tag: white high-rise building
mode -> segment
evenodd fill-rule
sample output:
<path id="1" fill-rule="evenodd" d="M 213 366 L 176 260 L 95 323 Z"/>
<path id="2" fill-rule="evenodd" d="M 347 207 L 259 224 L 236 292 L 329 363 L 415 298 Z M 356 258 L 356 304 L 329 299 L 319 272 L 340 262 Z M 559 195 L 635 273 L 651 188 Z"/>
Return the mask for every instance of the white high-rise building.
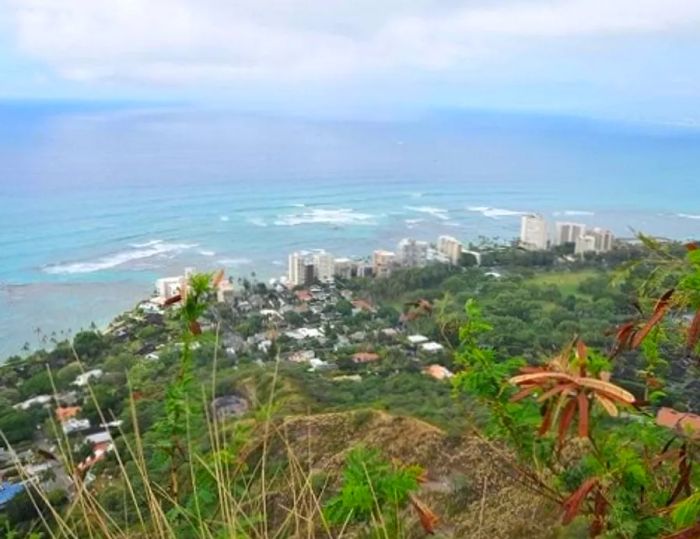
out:
<path id="1" fill-rule="evenodd" d="M 544 218 L 538 214 L 528 214 L 521 217 L 521 224 L 520 243 L 523 248 L 530 250 L 545 250 L 547 247 L 547 224 Z"/>
<path id="2" fill-rule="evenodd" d="M 555 245 L 563 245 L 567 243 L 575 243 L 578 238 L 586 232 L 585 224 L 569 222 L 557 222 L 555 225 L 556 230 Z"/>
<path id="3" fill-rule="evenodd" d="M 601 253 L 611 251 L 614 237 L 611 231 L 599 228 L 594 228 L 587 231 L 584 235 L 577 239 L 575 246 L 575 254 L 581 254 L 590 252 Z"/>
<path id="4" fill-rule="evenodd" d="M 157 294 L 160 298 L 168 299 L 179 294 L 186 285 L 186 280 L 182 275 L 177 277 L 167 277 L 156 280 L 155 286 Z"/>
<path id="5" fill-rule="evenodd" d="M 420 241 L 410 238 L 403 238 L 398 244 L 397 251 L 397 258 L 399 263 L 406 267 L 421 267 L 426 266 L 428 254 L 428 243 L 424 241 Z"/>
<path id="6" fill-rule="evenodd" d="M 303 285 L 305 282 L 305 275 L 306 257 L 304 253 L 299 252 L 295 252 L 289 255 L 288 264 L 288 282 L 291 287 Z"/>
<path id="7" fill-rule="evenodd" d="M 438 252 L 446 257 L 452 265 L 458 265 L 462 254 L 462 243 L 452 236 L 442 235 L 438 237 L 437 248 Z"/>
<path id="8" fill-rule="evenodd" d="M 382 250 L 376 250 L 373 252 L 372 263 L 373 274 L 377 277 L 382 277 L 390 275 L 396 260 L 396 256 L 394 252 Z"/>
<path id="9" fill-rule="evenodd" d="M 317 280 L 324 283 L 328 283 L 334 281 L 334 260 L 333 256 L 325 251 L 315 252 L 312 258 L 314 267 L 314 275 Z"/>

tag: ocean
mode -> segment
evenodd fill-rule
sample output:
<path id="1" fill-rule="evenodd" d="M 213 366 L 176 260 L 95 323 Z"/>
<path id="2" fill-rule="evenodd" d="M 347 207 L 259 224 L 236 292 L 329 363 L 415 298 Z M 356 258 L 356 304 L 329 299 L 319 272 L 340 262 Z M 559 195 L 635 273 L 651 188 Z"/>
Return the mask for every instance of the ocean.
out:
<path id="1" fill-rule="evenodd" d="M 101 325 L 151 293 L 156 278 L 181 273 L 186 265 L 209 271 L 223 266 L 235 279 L 255 274 L 262 279 L 284 274 L 289 251 L 324 248 L 339 256 L 367 256 L 374 248 L 392 248 L 403 237 L 432 240 L 444 232 L 469 242 L 482 236 L 509 239 L 517 235 L 521 212 L 539 211 L 551 220 L 571 220 L 610 228 L 621 237 L 640 231 L 681 239 L 700 237 L 700 130 L 687 127 L 621 124 L 573 118 L 465 111 L 441 111 L 393 120 L 330 120 L 243 114 L 181 106 L 0 103 L 0 358 L 20 351 L 26 341 L 32 348 L 89 326 L 91 322 Z"/>

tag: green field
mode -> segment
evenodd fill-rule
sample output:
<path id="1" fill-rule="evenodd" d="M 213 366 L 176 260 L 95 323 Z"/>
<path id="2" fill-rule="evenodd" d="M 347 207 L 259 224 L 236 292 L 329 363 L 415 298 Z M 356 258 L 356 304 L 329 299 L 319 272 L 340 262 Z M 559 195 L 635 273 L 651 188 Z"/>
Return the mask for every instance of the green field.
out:
<path id="1" fill-rule="evenodd" d="M 586 294 L 581 294 L 578 290 L 579 284 L 590 277 L 594 277 L 600 273 L 595 270 L 586 270 L 544 273 L 539 274 L 531 278 L 529 282 L 540 285 L 556 285 L 564 296 L 571 295 L 576 295 L 580 296 Z"/>

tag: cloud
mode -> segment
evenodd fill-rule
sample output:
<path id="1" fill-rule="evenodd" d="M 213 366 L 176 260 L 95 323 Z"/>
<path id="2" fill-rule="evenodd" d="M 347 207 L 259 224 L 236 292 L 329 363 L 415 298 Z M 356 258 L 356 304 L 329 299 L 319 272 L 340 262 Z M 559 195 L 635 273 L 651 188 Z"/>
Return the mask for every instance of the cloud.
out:
<path id="1" fill-rule="evenodd" d="M 691 32 L 700 26 L 700 3 L 696 0 L 586 0 L 496 1 L 417 0 L 410 2 L 395 0 L 356 0 L 352 2 L 328 0 L 126 0 L 5 0 L 17 46 L 23 53 L 45 63 L 65 78 L 82 81 L 107 80 L 174 85 L 281 80 L 330 80 L 406 71 L 439 72 L 478 66 L 495 57 L 516 53 L 529 44 L 543 45 L 557 39 L 563 47 L 571 38 L 602 37 Z"/>

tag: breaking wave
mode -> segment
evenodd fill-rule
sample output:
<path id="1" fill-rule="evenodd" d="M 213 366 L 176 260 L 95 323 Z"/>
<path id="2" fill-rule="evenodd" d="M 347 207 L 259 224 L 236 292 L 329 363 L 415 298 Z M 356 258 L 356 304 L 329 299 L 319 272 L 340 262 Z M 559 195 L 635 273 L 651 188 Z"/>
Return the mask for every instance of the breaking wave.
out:
<path id="1" fill-rule="evenodd" d="M 90 261 L 65 263 L 46 266 L 43 271 L 49 274 L 77 274 L 92 273 L 114 268 L 128 263 L 149 258 L 160 255 L 176 254 L 186 250 L 198 246 L 195 244 L 188 244 L 166 243 L 160 240 L 154 240 L 141 244 L 136 244 L 132 245 L 136 249 L 119 252 Z"/>
<path id="2" fill-rule="evenodd" d="M 512 210 L 482 206 L 471 206 L 467 208 L 468 211 L 480 213 L 486 217 L 497 219 L 501 217 L 505 217 L 520 216 L 529 213 L 522 211 Z"/>
<path id="3" fill-rule="evenodd" d="M 313 209 L 303 212 L 281 216 L 273 223 L 278 226 L 293 226 L 309 224 L 348 225 L 371 225 L 375 224 L 375 217 L 369 214 L 361 213 L 351 209 L 339 209 L 335 210 L 323 209 Z"/>
<path id="4" fill-rule="evenodd" d="M 696 220 L 700 220 L 700 215 L 695 214 L 677 213 L 676 215 L 679 217 L 683 218 Z"/>
<path id="5" fill-rule="evenodd" d="M 406 206 L 405 208 L 412 211 L 428 214 L 439 219 L 446 220 L 448 219 L 448 210 L 446 209 L 428 206 Z"/>

